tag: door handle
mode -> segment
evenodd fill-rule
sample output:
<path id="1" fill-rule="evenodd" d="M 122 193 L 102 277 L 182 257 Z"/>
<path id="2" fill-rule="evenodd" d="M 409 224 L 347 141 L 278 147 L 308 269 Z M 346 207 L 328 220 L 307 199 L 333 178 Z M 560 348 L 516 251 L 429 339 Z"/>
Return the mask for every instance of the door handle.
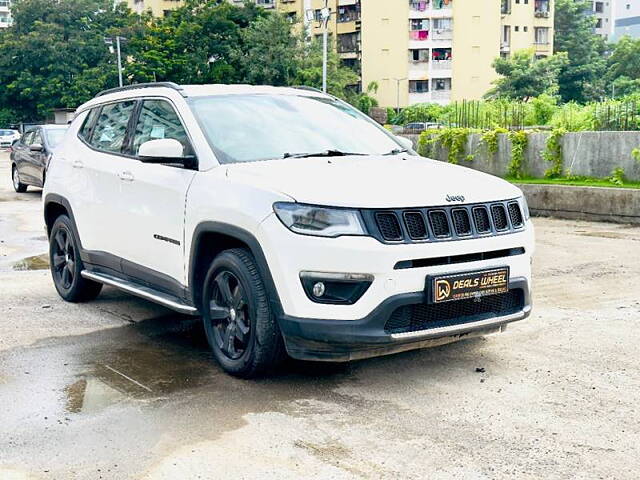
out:
<path id="1" fill-rule="evenodd" d="M 119 178 L 123 181 L 131 182 L 134 181 L 134 177 L 132 173 L 129 171 L 123 171 L 118 174 Z"/>
<path id="2" fill-rule="evenodd" d="M 77 168 L 80 169 L 84 167 L 84 166 L 83 162 L 79 160 L 75 160 L 74 162 L 73 160 L 72 166 L 73 168 Z"/>

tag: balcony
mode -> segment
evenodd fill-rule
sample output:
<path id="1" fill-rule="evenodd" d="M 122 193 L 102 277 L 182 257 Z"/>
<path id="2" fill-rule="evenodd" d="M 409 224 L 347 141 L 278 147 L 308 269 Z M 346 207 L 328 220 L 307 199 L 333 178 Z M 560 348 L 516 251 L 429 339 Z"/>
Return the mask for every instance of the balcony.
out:
<path id="1" fill-rule="evenodd" d="M 431 33 L 431 39 L 435 41 L 449 41 L 453 39 L 453 30 L 451 29 L 434 29 Z"/>
<path id="2" fill-rule="evenodd" d="M 432 71 L 433 70 L 451 70 L 452 68 L 452 60 L 450 59 L 448 60 L 433 60 L 431 64 Z"/>
<path id="3" fill-rule="evenodd" d="M 537 18 L 549 18 L 550 14 L 550 0 L 535 0 L 534 9 L 534 16 Z"/>
<path id="4" fill-rule="evenodd" d="M 451 90 L 435 90 L 431 92 L 431 94 L 432 100 L 437 101 L 450 101 L 451 97 Z"/>

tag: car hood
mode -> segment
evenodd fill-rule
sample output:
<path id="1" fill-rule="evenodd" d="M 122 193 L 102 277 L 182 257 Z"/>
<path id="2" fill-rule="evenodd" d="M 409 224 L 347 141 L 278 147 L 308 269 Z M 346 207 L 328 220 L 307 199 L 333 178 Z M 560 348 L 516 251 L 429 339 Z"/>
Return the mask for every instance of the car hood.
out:
<path id="1" fill-rule="evenodd" d="M 227 175 L 230 179 L 268 188 L 288 195 L 300 203 L 357 208 L 389 208 L 435 206 L 459 203 L 477 203 L 516 198 L 522 194 L 518 188 L 502 179 L 467 168 L 416 156 L 399 155 L 395 156 L 355 156 L 323 158 L 286 159 L 228 165 Z M 447 196 L 460 198 L 447 201 Z"/>

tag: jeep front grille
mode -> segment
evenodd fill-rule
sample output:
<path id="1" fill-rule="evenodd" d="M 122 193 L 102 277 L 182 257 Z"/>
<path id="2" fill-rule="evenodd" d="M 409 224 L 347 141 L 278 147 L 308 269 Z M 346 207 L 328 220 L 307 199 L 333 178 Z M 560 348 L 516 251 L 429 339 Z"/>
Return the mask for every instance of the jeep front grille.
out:
<path id="1" fill-rule="evenodd" d="M 504 205 L 492 205 L 491 209 L 493 218 L 494 225 L 497 231 L 503 231 L 509 228 L 506 212 Z"/>
<path id="2" fill-rule="evenodd" d="M 378 212 L 376 215 L 376 219 L 379 230 L 384 240 L 389 241 L 397 241 L 402 240 L 402 231 L 397 217 L 394 212 Z"/>
<path id="3" fill-rule="evenodd" d="M 514 228 L 518 228 L 523 226 L 523 218 L 521 210 L 518 202 L 510 202 L 507 206 L 511 223 Z"/>
<path id="4" fill-rule="evenodd" d="M 366 209 L 361 211 L 368 230 L 373 236 L 385 243 L 407 243 L 445 241 L 472 238 L 483 236 L 499 235 L 520 230 L 524 227 L 524 218 L 519 204 L 516 200 L 486 204 L 461 205 L 424 208 L 376 210 Z"/>
<path id="5" fill-rule="evenodd" d="M 417 211 L 408 211 L 404 213 L 404 220 L 409 236 L 412 240 L 422 240 L 428 238 L 428 233 L 426 224 L 423 216 L 421 212 Z"/>

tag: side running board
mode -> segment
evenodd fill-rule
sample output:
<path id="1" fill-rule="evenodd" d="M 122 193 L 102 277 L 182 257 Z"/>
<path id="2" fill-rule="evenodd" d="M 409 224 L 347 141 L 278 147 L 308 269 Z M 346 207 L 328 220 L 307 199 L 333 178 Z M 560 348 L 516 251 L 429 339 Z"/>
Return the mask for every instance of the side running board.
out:
<path id="1" fill-rule="evenodd" d="M 176 297 L 160 292 L 149 287 L 140 285 L 136 283 L 121 279 L 111 275 L 83 270 L 80 274 L 85 278 L 97 282 L 112 286 L 132 294 L 151 301 L 157 303 L 184 314 L 197 315 L 199 314 L 196 308 L 185 303 Z"/>

